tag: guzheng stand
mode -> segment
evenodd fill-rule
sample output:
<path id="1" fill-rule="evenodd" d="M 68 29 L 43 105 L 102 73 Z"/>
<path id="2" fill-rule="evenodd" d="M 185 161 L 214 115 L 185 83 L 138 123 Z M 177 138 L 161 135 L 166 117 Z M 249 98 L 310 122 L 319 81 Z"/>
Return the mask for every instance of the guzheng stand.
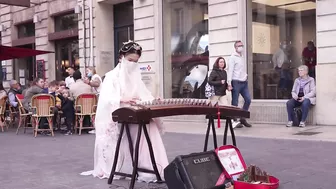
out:
<path id="1" fill-rule="evenodd" d="M 112 120 L 121 124 L 120 132 L 117 143 L 113 165 L 108 183 L 111 184 L 115 175 L 130 177 L 131 181 L 129 188 L 133 189 L 138 172 L 143 172 L 155 174 L 159 183 L 162 180 L 158 171 L 155 159 L 152 144 L 147 129 L 146 125 L 154 118 L 178 115 L 207 115 L 208 123 L 205 140 L 204 151 L 207 151 L 208 141 L 211 128 L 214 141 L 214 148 L 217 148 L 217 140 L 215 124 L 214 120 L 218 118 L 218 114 L 220 114 L 220 118 L 226 120 L 224 134 L 223 145 L 227 144 L 227 134 L 229 127 L 231 133 L 233 145 L 237 146 L 231 120 L 232 118 L 237 117 L 250 118 L 250 113 L 239 108 L 229 107 L 212 107 L 207 104 L 207 100 L 201 100 L 197 99 L 192 101 L 187 100 L 189 104 L 184 105 L 186 99 L 182 99 L 182 101 L 168 100 L 163 101 L 162 105 L 157 105 L 151 106 L 152 102 L 148 103 L 149 107 L 142 105 L 137 105 L 137 107 L 125 107 L 115 110 L 112 114 Z M 116 171 L 121 141 L 125 131 L 129 145 L 129 149 L 131 154 L 133 169 L 132 174 L 127 174 Z M 149 150 L 151 161 L 153 166 L 153 170 L 149 170 L 138 167 L 139 152 L 139 148 L 142 130 L 145 136 Z M 133 144 L 129 129 L 131 122 L 133 126 L 138 126 L 138 134 L 136 140 L 135 149 L 133 149 Z"/>
<path id="2" fill-rule="evenodd" d="M 208 125 L 205 138 L 204 147 L 203 151 L 206 152 L 207 150 L 209 137 L 210 133 L 210 129 L 212 130 L 213 140 L 215 150 L 218 146 L 217 145 L 217 140 L 215 124 L 215 119 L 218 119 L 216 115 L 208 115 L 207 114 L 206 119 L 208 119 Z M 236 142 L 234 130 L 232 124 L 232 119 L 227 117 L 225 119 L 224 117 L 226 124 L 225 124 L 223 140 L 223 145 L 227 145 L 227 141 L 228 129 L 230 129 L 230 131 L 232 139 L 232 144 L 237 147 Z"/>
<path id="3" fill-rule="evenodd" d="M 108 180 L 108 184 L 112 184 L 113 179 L 115 175 L 127 177 L 131 177 L 130 187 L 128 188 L 133 189 L 135 184 L 137 174 L 140 172 L 151 173 L 156 175 L 157 181 L 162 181 L 160 174 L 159 174 L 154 155 L 152 144 L 146 127 L 146 123 L 142 123 L 138 124 L 138 129 L 135 147 L 133 150 L 133 144 L 129 127 L 131 126 L 127 123 L 122 123 L 121 125 L 120 132 L 117 143 L 116 147 L 114 160 L 110 176 Z M 129 145 L 129 148 L 132 160 L 133 170 L 132 174 L 127 174 L 120 172 L 116 172 L 117 163 L 118 161 L 119 151 L 123 135 L 125 130 Z M 142 133 L 142 129 L 148 145 L 150 156 L 154 171 L 146 169 L 140 168 L 138 166 L 139 153 L 139 149 L 140 141 Z M 134 152 L 135 149 L 135 153 Z"/>

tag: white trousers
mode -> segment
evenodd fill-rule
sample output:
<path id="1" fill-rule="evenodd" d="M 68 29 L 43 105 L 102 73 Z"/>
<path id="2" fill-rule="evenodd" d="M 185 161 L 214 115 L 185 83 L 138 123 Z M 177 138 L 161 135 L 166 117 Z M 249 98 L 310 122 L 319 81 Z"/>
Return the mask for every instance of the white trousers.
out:
<path id="1" fill-rule="evenodd" d="M 224 96 L 218 96 L 214 95 L 216 96 L 212 96 L 211 95 L 210 100 L 212 104 L 213 105 L 214 105 L 218 102 L 219 105 L 221 106 L 225 106 L 229 105 L 229 103 L 228 99 L 226 95 Z"/>

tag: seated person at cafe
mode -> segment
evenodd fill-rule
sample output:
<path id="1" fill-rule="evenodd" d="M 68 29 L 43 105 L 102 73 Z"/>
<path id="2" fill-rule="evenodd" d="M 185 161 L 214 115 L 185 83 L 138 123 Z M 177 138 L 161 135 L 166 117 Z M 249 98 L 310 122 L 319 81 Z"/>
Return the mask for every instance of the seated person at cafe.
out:
<path id="1" fill-rule="evenodd" d="M 48 88 L 48 90 L 49 94 L 55 97 L 56 107 L 59 109 L 61 109 L 61 103 L 62 103 L 60 98 L 58 96 L 57 98 L 57 93 L 59 89 L 57 88 L 59 88 L 58 83 L 55 79 L 54 81 L 50 82 Z"/>
<path id="2" fill-rule="evenodd" d="M 69 86 L 70 92 L 71 97 L 75 100 L 78 96 L 82 94 L 93 93 L 91 86 L 87 84 L 83 81 L 81 72 L 78 70 L 73 73 L 73 78 L 75 81 L 75 83 L 71 84 L 70 88 Z"/>
<path id="3" fill-rule="evenodd" d="M 50 95 L 54 96 L 55 100 L 55 107 L 53 109 L 54 114 L 53 121 L 55 130 L 60 130 L 60 125 L 57 125 L 57 128 L 55 124 L 57 123 L 58 112 L 61 108 L 61 104 L 62 104 L 61 100 L 58 96 L 59 94 L 58 89 L 59 91 L 58 81 L 54 80 L 50 82 L 48 86 L 48 91 Z"/>
<path id="4" fill-rule="evenodd" d="M 92 88 L 91 86 L 87 84 L 83 81 L 81 72 L 78 70 L 76 70 L 73 74 L 73 78 L 75 81 L 75 83 L 72 83 L 70 87 L 70 97 L 69 99 L 74 101 L 74 103 L 76 103 L 76 99 L 79 95 L 84 94 L 89 94 L 93 93 Z M 85 116 L 84 119 L 83 123 L 84 127 L 89 126 L 91 125 L 90 116 Z"/>
<path id="5" fill-rule="evenodd" d="M 23 104 L 23 106 L 27 112 L 30 111 L 31 111 L 31 100 L 34 95 L 43 94 L 47 94 L 45 88 L 45 81 L 41 78 L 36 78 L 32 83 L 31 87 L 27 89 L 27 90 L 24 95 Z M 43 117 L 40 121 L 39 126 L 42 128 L 47 128 L 49 127 L 44 124 L 48 121 L 44 118 Z M 57 108 L 54 107 L 53 110 L 54 117 L 53 122 L 54 126 L 56 124 L 56 120 L 57 114 L 58 113 Z"/>
<path id="6" fill-rule="evenodd" d="M 308 67 L 305 65 L 301 65 L 298 69 L 299 78 L 297 78 L 294 82 L 294 84 L 292 90 L 292 98 L 286 102 L 288 117 L 288 122 L 286 126 L 289 127 L 293 126 L 294 110 L 294 108 L 299 107 L 301 106 L 302 112 L 302 117 L 300 121 L 299 127 L 305 127 L 306 123 L 305 123 L 308 116 L 309 109 L 311 105 L 315 105 L 316 103 L 316 95 L 315 82 L 314 78 L 310 77 L 308 74 Z"/>
<path id="7" fill-rule="evenodd" d="M 8 96 L 10 105 L 15 108 L 19 105 L 18 104 L 16 97 L 17 94 L 22 94 L 21 86 L 20 85 L 16 80 L 11 80 L 10 83 L 10 88 L 8 92 Z"/>
<path id="8" fill-rule="evenodd" d="M 28 111 L 29 109 L 30 111 L 31 99 L 34 95 L 41 94 L 45 93 L 44 87 L 45 85 L 44 80 L 41 78 L 38 78 L 34 79 L 31 85 L 26 91 L 24 95 L 24 98 L 22 102 L 23 103 L 23 107 Z"/>
<path id="9" fill-rule="evenodd" d="M 75 114 L 74 109 L 74 105 L 73 101 L 69 99 L 70 94 L 68 89 L 64 89 L 61 94 L 60 94 L 57 96 L 61 99 L 62 103 L 61 109 L 65 118 L 65 122 L 67 127 L 67 132 L 64 134 L 67 135 L 72 135 L 72 133 L 74 126 Z"/>

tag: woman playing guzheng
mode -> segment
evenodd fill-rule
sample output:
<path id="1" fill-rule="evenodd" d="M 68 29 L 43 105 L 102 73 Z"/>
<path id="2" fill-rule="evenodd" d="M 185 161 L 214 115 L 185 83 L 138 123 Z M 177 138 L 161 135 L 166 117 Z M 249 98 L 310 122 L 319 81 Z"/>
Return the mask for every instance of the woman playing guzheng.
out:
<path id="1" fill-rule="evenodd" d="M 95 121 L 96 135 L 94 155 L 94 170 L 82 173 L 82 175 L 92 175 L 101 178 L 108 178 L 112 168 L 117 140 L 118 132 L 118 123 L 112 121 L 112 112 L 121 107 L 129 106 L 137 100 L 145 101 L 154 99 L 151 93 L 146 87 L 141 78 L 140 70 L 137 63 L 143 50 L 139 44 L 132 42 L 126 42 L 119 51 L 120 61 L 118 65 L 111 71 L 107 73 L 101 87 Z M 164 168 L 168 165 L 168 161 L 164 145 L 161 136 L 163 130 L 162 123 L 159 119 L 154 119 L 147 127 L 152 143 L 157 166 L 162 178 L 164 178 L 163 173 Z M 133 169 L 131 156 L 126 135 L 122 140 L 116 171 L 131 174 Z M 153 170 L 146 140 L 142 134 L 139 152 L 139 167 Z M 150 182 L 156 180 L 156 176 L 153 174 L 138 172 L 138 181 Z M 129 126 L 132 137 L 134 146 L 137 133 L 137 126 Z M 121 178 L 117 176 L 113 178 Z"/>

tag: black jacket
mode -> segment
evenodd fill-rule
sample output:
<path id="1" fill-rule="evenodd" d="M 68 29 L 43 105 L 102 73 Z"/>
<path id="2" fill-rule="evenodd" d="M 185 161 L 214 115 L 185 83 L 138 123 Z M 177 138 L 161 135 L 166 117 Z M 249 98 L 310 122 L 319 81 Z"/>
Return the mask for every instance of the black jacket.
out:
<path id="1" fill-rule="evenodd" d="M 218 68 L 214 68 L 210 74 L 208 81 L 208 83 L 212 86 L 214 86 L 215 95 L 218 96 L 222 96 L 226 95 L 226 91 L 228 86 L 227 81 L 227 74 L 225 70 L 222 70 Z M 225 83 L 223 84 L 220 82 L 223 80 L 225 80 Z"/>
<path id="2" fill-rule="evenodd" d="M 75 103 L 71 100 L 67 98 L 65 98 L 61 95 L 59 95 L 57 96 L 61 99 L 62 103 L 61 108 L 63 112 L 63 115 L 68 118 L 69 117 L 71 117 L 75 115 L 74 104 Z"/>

